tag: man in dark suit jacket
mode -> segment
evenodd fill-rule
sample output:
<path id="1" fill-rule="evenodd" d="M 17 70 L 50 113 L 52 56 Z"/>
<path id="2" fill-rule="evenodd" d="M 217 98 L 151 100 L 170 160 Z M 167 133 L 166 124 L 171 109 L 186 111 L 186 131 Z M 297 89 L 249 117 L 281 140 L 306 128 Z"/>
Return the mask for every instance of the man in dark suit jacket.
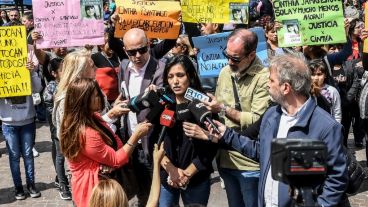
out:
<path id="1" fill-rule="evenodd" d="M 121 88 L 129 99 L 142 93 L 152 84 L 158 86 L 162 86 L 163 82 L 163 76 L 164 64 L 151 56 L 148 39 L 142 29 L 134 28 L 126 32 L 124 36 L 124 50 L 129 59 L 130 60 L 123 60 L 120 68 Z M 150 187 L 152 179 L 152 169 L 151 165 L 152 161 L 152 153 L 153 145 L 158 137 L 158 132 L 161 125 L 156 125 L 148 136 L 141 139 L 134 152 L 133 153 L 133 162 L 139 186 L 139 191 L 137 192 L 138 202 L 138 206 L 145 206 L 148 199 Z M 129 137 L 135 129 L 135 126 L 139 123 L 145 121 L 146 116 L 149 112 L 148 108 L 137 113 L 129 112 L 124 121 L 122 130 L 122 134 Z"/>

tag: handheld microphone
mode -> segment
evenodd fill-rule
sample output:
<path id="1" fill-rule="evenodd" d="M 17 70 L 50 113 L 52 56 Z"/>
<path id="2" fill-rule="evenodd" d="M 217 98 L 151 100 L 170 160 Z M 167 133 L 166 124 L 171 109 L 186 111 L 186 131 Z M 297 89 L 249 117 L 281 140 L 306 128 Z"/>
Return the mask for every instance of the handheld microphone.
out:
<path id="1" fill-rule="evenodd" d="M 160 117 L 160 125 L 162 125 L 163 126 L 161 131 L 159 135 L 158 141 L 157 143 L 159 147 L 160 145 L 163 140 L 166 133 L 167 128 L 171 128 L 173 127 L 175 123 L 174 114 L 175 114 L 174 111 L 170 110 L 166 108 L 165 108 Z"/>
<path id="2" fill-rule="evenodd" d="M 194 99 L 188 106 L 189 109 L 192 113 L 197 122 L 202 124 L 206 121 L 210 124 L 216 133 L 220 134 L 220 132 L 216 125 L 214 123 L 211 118 L 212 116 L 212 114 L 206 107 L 203 103 L 196 99 Z"/>
<path id="3" fill-rule="evenodd" d="M 181 121 L 186 121 L 190 119 L 191 119 L 192 115 L 191 112 L 188 107 L 189 103 L 180 103 L 182 104 L 177 104 L 176 107 L 176 120 Z"/>
<path id="4" fill-rule="evenodd" d="M 169 94 L 164 92 L 163 93 L 159 98 L 159 101 L 152 104 L 150 108 L 150 110 L 146 116 L 146 119 L 151 123 L 153 123 L 160 115 L 164 110 L 166 105 L 173 105 L 175 102 L 175 98 L 173 94 Z M 158 91 L 158 93 L 162 93 L 160 92 Z"/>
<path id="5" fill-rule="evenodd" d="M 210 97 L 192 88 L 188 87 L 184 96 L 187 100 L 192 101 L 195 99 L 197 99 L 201 101 L 210 101 Z"/>

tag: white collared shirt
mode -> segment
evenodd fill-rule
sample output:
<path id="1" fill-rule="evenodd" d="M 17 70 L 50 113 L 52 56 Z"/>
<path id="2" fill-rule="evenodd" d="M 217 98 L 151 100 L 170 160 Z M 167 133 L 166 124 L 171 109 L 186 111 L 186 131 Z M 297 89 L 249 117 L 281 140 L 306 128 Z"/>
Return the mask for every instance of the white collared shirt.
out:
<path id="1" fill-rule="evenodd" d="M 139 69 L 135 68 L 132 62 L 129 62 L 128 67 L 129 72 L 130 72 L 128 89 L 129 97 L 131 98 L 136 96 L 140 94 L 142 83 L 147 66 L 150 60 L 150 58 L 149 58 L 146 63 L 143 67 Z M 130 137 L 132 133 L 133 133 L 136 127 L 137 123 L 137 117 L 136 113 L 132 112 L 128 112 L 128 133 Z"/>
<path id="2" fill-rule="evenodd" d="M 309 98 L 298 110 L 295 114 L 290 116 L 284 108 L 281 108 L 283 113 L 282 114 L 280 120 L 279 127 L 277 135 L 277 138 L 287 138 L 288 133 L 289 129 L 295 125 L 300 118 L 300 115 L 303 110 L 305 110 L 305 107 L 310 100 L 312 98 Z M 267 174 L 264 193 L 265 205 L 267 207 L 278 207 L 278 195 L 279 181 L 274 180 L 272 177 L 271 165 Z"/>

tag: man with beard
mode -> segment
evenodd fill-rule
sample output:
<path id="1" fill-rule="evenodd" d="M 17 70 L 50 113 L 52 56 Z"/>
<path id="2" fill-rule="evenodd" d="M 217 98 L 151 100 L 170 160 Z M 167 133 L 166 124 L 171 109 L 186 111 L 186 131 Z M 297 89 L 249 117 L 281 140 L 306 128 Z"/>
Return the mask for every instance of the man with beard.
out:
<path id="1" fill-rule="evenodd" d="M 260 60 L 256 55 L 256 51 L 258 40 L 257 36 L 254 32 L 244 29 L 238 29 L 231 33 L 228 39 L 227 46 L 223 52 L 228 61 L 228 65 L 221 69 L 218 80 L 216 91 L 216 97 L 209 94 L 212 100 L 205 103 L 209 109 L 214 113 L 220 113 L 220 117 L 225 125 L 238 131 L 242 131 L 250 125 L 258 120 L 268 107 L 269 97 L 267 89 L 267 82 L 269 74 L 268 69 L 264 68 Z M 229 205 L 231 207 L 239 206 L 252 207 L 257 205 L 257 189 L 259 177 L 259 163 L 235 151 L 231 148 L 223 146 L 222 145 L 217 159 L 219 172 L 224 181 Z"/>
<path id="2" fill-rule="evenodd" d="M 264 115 L 262 121 L 259 134 L 259 139 L 253 140 L 229 129 L 219 122 L 215 121 L 215 123 L 219 129 L 220 135 L 216 134 L 212 135 L 212 140 L 221 144 L 230 146 L 243 154 L 260 161 L 260 178 L 259 187 L 258 206 L 277 206 L 284 207 L 291 206 L 292 201 L 289 195 L 289 186 L 283 183 L 274 180 L 271 175 L 271 143 L 272 139 L 292 138 L 308 138 L 323 141 L 327 149 L 327 160 L 326 158 L 327 173 L 323 182 L 314 184 L 313 189 L 318 188 L 316 199 L 319 206 L 335 206 L 339 203 L 348 183 L 347 160 L 346 150 L 343 147 L 342 125 L 337 122 L 324 110 L 317 105 L 315 99 L 310 95 L 311 81 L 311 72 L 302 59 L 289 55 L 282 55 L 273 58 L 270 65 L 270 74 L 268 83 L 269 93 L 272 98 L 278 105 L 269 108 Z"/>

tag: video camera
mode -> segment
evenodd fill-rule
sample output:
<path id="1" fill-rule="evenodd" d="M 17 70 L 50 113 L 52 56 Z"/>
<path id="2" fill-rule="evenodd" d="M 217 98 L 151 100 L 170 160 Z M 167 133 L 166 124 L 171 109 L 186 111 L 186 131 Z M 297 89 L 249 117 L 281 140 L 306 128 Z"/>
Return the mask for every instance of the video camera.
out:
<path id="1" fill-rule="evenodd" d="M 296 139 L 281 138 L 277 139 L 273 139 L 271 146 L 271 168 L 272 178 L 290 185 L 292 189 L 296 194 L 292 192 L 291 196 L 295 199 L 295 206 L 318 206 L 316 201 L 317 193 L 315 187 L 323 183 L 326 177 L 327 169 L 327 149 L 325 144 L 323 141 L 308 139 Z"/>

